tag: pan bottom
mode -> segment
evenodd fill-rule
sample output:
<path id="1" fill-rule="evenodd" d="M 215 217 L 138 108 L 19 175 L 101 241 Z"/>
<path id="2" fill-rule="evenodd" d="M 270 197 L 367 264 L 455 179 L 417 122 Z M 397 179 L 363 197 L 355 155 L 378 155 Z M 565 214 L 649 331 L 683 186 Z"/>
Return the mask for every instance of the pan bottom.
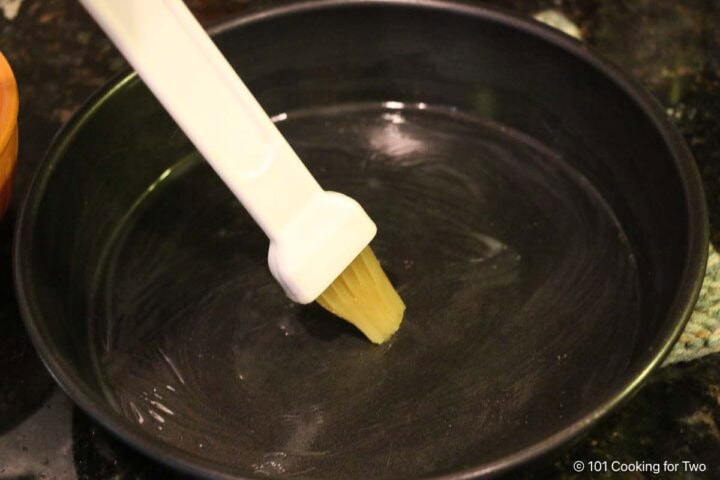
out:
<path id="1" fill-rule="evenodd" d="M 590 183 L 552 150 L 511 129 L 449 108 L 387 102 L 380 104 L 352 104 L 292 112 L 276 117 L 278 125 L 324 188 L 344 192 L 360 202 L 379 226 L 373 248 L 408 307 L 401 330 L 386 345 L 374 346 L 351 327 L 315 305 L 295 305 L 286 298 L 267 270 L 267 239 L 198 154 L 189 154 L 161 175 L 124 218 L 106 246 L 94 291 L 89 293 L 91 336 L 95 371 L 109 401 L 130 420 L 167 443 L 243 475 L 306 478 L 391 478 L 437 474 L 490 460 L 537 443 L 592 409 L 629 366 L 640 319 L 638 276 L 631 247 L 611 210 Z"/>

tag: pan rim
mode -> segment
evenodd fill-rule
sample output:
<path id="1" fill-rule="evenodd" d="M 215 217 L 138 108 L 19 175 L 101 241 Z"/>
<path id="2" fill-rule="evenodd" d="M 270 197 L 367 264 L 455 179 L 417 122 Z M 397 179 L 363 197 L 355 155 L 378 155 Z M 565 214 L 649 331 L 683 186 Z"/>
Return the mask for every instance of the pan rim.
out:
<path id="1" fill-rule="evenodd" d="M 499 10 L 452 0 L 312 0 L 276 7 L 237 17 L 210 30 L 215 34 L 265 20 L 317 10 L 364 6 L 395 7 L 408 7 L 460 14 L 516 29 L 568 52 L 607 77 L 640 108 L 664 141 L 673 159 L 685 196 L 683 200 L 688 218 L 688 237 L 686 259 L 678 290 L 666 315 L 675 321 L 671 330 L 662 333 L 661 343 L 647 352 L 616 393 L 600 400 L 577 420 L 539 442 L 493 461 L 451 473 L 422 477 L 426 480 L 462 480 L 495 475 L 541 456 L 571 440 L 630 397 L 667 356 L 689 320 L 700 291 L 706 264 L 709 226 L 702 183 L 695 162 L 684 141 L 656 100 L 635 81 L 610 62 L 600 58 L 585 45 L 542 24 Z M 135 73 L 122 72 L 89 98 L 67 124 L 57 133 L 37 171 L 21 208 L 14 239 L 13 266 L 16 291 L 21 314 L 30 337 L 43 362 L 55 380 L 74 402 L 107 430 L 144 454 L 174 469 L 191 475 L 218 479 L 253 480 L 234 473 L 231 469 L 165 443 L 131 424 L 89 389 L 63 358 L 58 356 L 34 319 L 43 317 L 34 301 L 32 280 L 25 272 L 30 270 L 29 252 L 24 245 L 31 245 L 40 203 L 51 175 L 71 141 L 96 110 L 102 106 L 116 91 L 131 82 L 139 81 Z"/>

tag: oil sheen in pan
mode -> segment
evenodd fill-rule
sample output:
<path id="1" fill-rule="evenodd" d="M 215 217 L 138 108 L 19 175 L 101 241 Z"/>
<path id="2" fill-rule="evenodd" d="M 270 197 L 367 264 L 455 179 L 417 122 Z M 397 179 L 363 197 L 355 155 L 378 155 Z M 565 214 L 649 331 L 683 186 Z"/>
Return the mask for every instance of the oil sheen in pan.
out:
<path id="1" fill-rule="evenodd" d="M 113 404 L 139 426 L 175 446 L 247 474 L 336 478 L 344 472 L 364 471 L 369 478 L 393 478 L 405 474 L 434 473 L 434 465 L 475 461 L 498 454 L 507 435 L 531 440 L 549 434 L 548 415 L 564 420 L 565 407 L 591 399 L 611 382 L 632 355 L 633 336 L 616 332 L 607 317 L 622 314 L 628 324 L 639 324 L 636 265 L 628 243 L 613 214 L 592 186 L 548 149 L 516 131 L 446 108 L 388 102 L 381 104 L 343 105 L 278 115 L 278 125 L 324 188 L 348 193 L 364 206 L 380 228 L 372 247 L 409 308 L 400 331 L 388 344 L 376 346 L 317 306 L 298 306 L 287 300 L 266 269 L 267 239 L 206 164 L 196 154 L 179 161 L 139 200 L 108 245 L 92 302 L 91 327 L 96 374 Z M 591 351 L 576 349 L 574 339 L 588 334 L 597 339 Z M 492 413 L 501 401 L 513 415 L 497 416 Z M 589 378 L 573 378 L 572 364 L 592 365 L 578 370 Z M 610 358 L 606 364 L 595 366 L 595 357 Z M 615 355 L 599 355 L 611 347 Z"/>

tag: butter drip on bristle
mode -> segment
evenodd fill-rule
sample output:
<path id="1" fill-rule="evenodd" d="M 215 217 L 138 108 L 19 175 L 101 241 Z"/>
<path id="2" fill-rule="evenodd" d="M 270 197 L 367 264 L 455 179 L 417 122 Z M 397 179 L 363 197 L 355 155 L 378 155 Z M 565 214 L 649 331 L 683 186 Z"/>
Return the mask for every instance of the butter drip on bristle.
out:
<path id="1" fill-rule="evenodd" d="M 371 249 L 368 245 L 327 289 L 317 298 L 317 302 L 323 307 L 334 314 L 350 322 L 363 332 L 373 342 L 379 344 L 389 339 L 398 329 L 402 320 L 405 309 L 404 303 L 390 282 Z"/>

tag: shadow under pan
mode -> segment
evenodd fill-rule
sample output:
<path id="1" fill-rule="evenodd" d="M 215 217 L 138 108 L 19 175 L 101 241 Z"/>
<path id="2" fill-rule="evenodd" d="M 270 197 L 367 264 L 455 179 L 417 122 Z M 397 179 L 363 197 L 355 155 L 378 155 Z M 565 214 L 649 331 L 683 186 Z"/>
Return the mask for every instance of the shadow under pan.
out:
<path id="1" fill-rule="evenodd" d="M 28 327 L 46 363 L 75 400 L 110 429 L 148 453 L 186 471 L 225 478 L 399 478 L 481 474 L 504 468 L 571 437 L 629 393 L 666 352 L 685 321 L 701 278 L 705 243 L 702 199 L 691 160 L 655 105 L 610 69 L 544 28 L 482 9 L 446 4 L 349 3 L 292 7 L 222 28 L 215 39 L 324 188 L 340 191 L 360 201 L 379 226 L 373 249 L 408 307 L 401 329 L 388 343 L 375 347 L 352 327 L 317 307 L 292 304 L 267 272 L 267 239 L 138 80 L 130 76 L 99 94 L 61 135 L 31 193 L 18 231 L 17 280 Z"/>

